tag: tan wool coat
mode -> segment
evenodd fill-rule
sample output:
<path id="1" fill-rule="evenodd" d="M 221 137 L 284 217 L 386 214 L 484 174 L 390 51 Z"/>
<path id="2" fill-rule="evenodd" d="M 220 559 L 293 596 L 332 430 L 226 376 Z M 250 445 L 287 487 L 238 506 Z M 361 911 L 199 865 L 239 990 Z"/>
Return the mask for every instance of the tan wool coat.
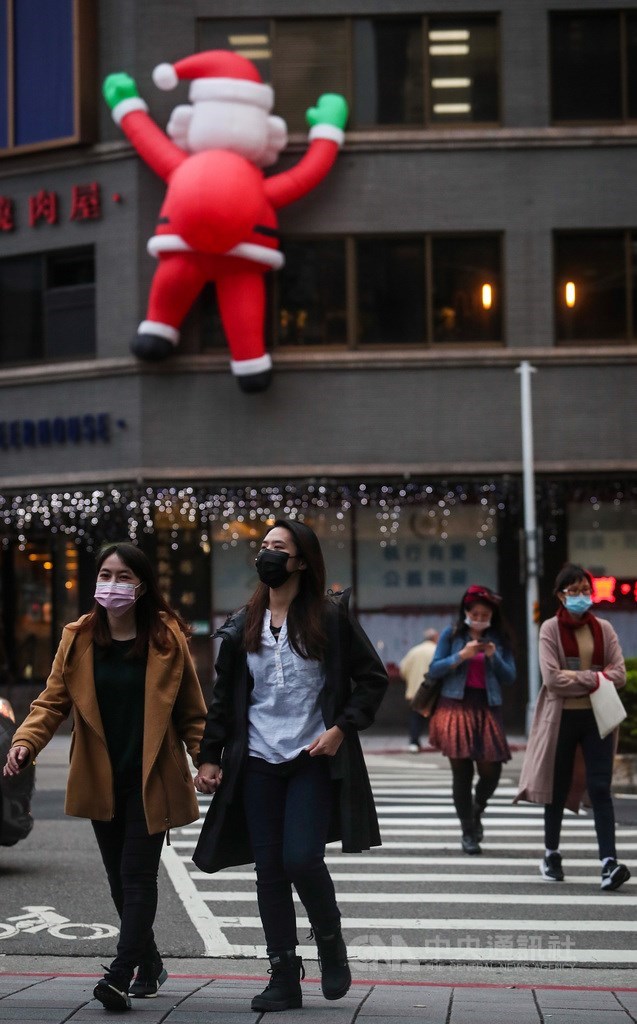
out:
<path id="1" fill-rule="evenodd" d="M 591 692 L 597 685 L 596 670 L 578 672 L 577 681 L 562 675 L 568 664 L 560 639 L 558 619 L 554 617 L 544 622 L 540 630 L 539 648 L 542 682 L 520 776 L 518 792 L 513 802 L 523 801 L 544 804 L 552 802 L 555 758 L 563 704 L 566 698 L 583 696 Z M 606 664 L 600 667 L 618 690 L 626 684 L 625 663 L 616 633 L 608 620 L 597 619 L 602 629 Z M 578 814 L 585 792 L 585 768 L 581 750 L 578 746 L 571 786 L 566 803 L 568 809 Z M 616 730 L 615 747 L 617 743 L 618 730 Z"/>
<path id="2" fill-rule="evenodd" d="M 142 767 L 142 785 L 144 809 L 149 833 L 156 833 L 187 824 L 197 819 L 199 811 L 191 775 L 184 749 L 184 745 L 196 763 L 205 720 L 206 707 L 186 639 L 175 622 L 161 614 L 169 630 L 171 645 L 166 653 L 150 644 L 145 681 L 144 725 Z M 13 744 L 26 746 L 34 760 L 72 710 L 74 719 L 65 807 L 66 814 L 109 822 L 114 815 L 114 789 L 113 774 L 96 694 L 93 671 L 93 642 L 90 632 L 77 633 L 73 629 L 81 620 L 65 628 L 44 690 L 32 704 L 29 715 L 14 734 Z"/>

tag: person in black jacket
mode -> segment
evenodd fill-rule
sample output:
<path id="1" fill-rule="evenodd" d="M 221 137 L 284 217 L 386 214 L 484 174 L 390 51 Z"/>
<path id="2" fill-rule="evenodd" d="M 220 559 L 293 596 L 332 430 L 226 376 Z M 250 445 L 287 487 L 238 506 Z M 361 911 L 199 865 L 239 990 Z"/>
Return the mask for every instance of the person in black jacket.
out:
<path id="1" fill-rule="evenodd" d="M 199 792 L 214 794 L 193 859 L 202 870 L 213 872 L 227 866 L 256 862 L 258 904 L 271 965 L 271 979 L 266 989 L 252 1000 L 252 1010 L 275 1011 L 301 1007 L 301 958 L 296 955 L 297 937 L 292 891 L 294 885 L 309 917 L 318 948 L 323 996 L 339 999 L 349 990 L 351 979 L 333 883 L 324 860 L 326 842 L 340 838 L 344 852 L 356 852 L 380 845 L 378 821 L 357 731 L 371 725 L 387 687 L 387 674 L 371 643 L 348 609 L 348 594 L 325 597 L 325 565 L 317 536 L 305 523 L 279 519 L 265 537 L 255 563 L 260 582 L 246 607 L 231 617 L 219 632 L 222 640 L 216 666 L 217 677 L 207 718 L 195 784 Z"/>

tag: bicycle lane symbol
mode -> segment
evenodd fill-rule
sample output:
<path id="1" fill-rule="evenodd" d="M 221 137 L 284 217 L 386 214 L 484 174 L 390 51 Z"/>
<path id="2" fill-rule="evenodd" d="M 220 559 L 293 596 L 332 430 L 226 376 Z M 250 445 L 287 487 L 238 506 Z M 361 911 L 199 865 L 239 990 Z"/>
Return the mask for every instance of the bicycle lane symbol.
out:
<path id="1" fill-rule="evenodd" d="M 118 934 L 118 929 L 111 925 L 95 923 L 88 924 L 73 922 L 68 918 L 56 912 L 55 907 L 45 906 L 27 906 L 22 907 L 26 914 L 8 917 L 5 921 L 0 921 L 0 941 L 13 937 L 21 933 L 34 934 L 44 931 L 56 938 L 67 940 L 92 940 L 113 937 Z"/>

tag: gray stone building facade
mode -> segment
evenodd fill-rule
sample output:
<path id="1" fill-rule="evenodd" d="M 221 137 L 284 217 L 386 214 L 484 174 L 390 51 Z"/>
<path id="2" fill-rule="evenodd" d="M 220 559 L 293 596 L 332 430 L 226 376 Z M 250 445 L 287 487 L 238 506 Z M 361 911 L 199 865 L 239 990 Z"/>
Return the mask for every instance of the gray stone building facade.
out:
<path id="1" fill-rule="evenodd" d="M 584 561 L 599 580 L 599 610 L 615 621 L 628 654 L 637 655 L 636 599 L 637 431 L 633 409 L 636 378 L 633 250 L 637 250 L 637 84 L 637 1 L 613 10 L 591 0 L 448 0 L 444 3 L 312 0 L 111 0 L 98 6 L 77 1 L 72 6 L 82 31 L 73 87 L 86 116 L 73 141 L 7 145 L 0 158 L 0 283 L 3 305 L 0 362 L 1 605 L 6 679 L 40 680 L 62 624 L 90 603 L 92 553 L 104 537 L 132 535 L 157 557 L 166 592 L 197 626 L 196 653 L 205 678 L 212 672 L 208 633 L 250 590 L 253 551 L 268 516 L 299 513 L 315 523 L 325 543 L 331 583 L 353 586 L 359 614 L 389 665 L 431 625 L 449 622 L 466 584 L 478 581 L 500 589 L 518 638 L 521 680 L 507 712 L 520 727 L 526 700 L 521 490 L 519 363 L 532 362 L 538 513 L 542 538 L 541 613 L 552 613 L 551 578 L 567 558 Z M 151 82 L 152 69 L 218 42 L 254 57 L 275 86 L 275 112 L 290 121 L 290 142 L 275 170 L 291 167 L 308 147 L 296 110 L 306 87 L 343 84 L 353 113 L 335 169 L 315 191 L 280 213 L 286 268 L 270 286 L 267 331 L 274 358 L 274 381 L 263 394 L 238 390 L 209 298 L 189 315 L 180 349 L 165 364 L 139 364 L 128 348 L 145 308 L 154 265 L 147 249 L 165 189 L 114 125 L 98 91 L 104 76 L 119 69 L 131 74 L 161 127 L 188 90 L 162 93 Z M 22 309 L 25 266 L 41 313 L 35 323 Z"/>

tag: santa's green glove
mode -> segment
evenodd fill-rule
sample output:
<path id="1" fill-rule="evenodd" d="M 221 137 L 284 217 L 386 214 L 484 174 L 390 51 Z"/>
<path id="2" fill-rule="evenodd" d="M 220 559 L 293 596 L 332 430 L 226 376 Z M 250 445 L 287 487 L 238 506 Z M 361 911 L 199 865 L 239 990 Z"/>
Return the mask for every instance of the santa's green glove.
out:
<path id="1" fill-rule="evenodd" d="M 349 111 L 347 100 L 340 94 L 323 94 L 318 99 L 315 107 L 309 108 L 306 112 L 306 120 L 312 129 L 319 126 L 332 126 L 342 131 L 346 125 Z"/>
<path id="2" fill-rule="evenodd" d="M 114 119 L 118 125 L 124 115 L 134 110 L 148 110 L 147 106 L 144 100 L 140 97 L 135 80 L 125 72 L 119 72 L 108 75 L 103 83 L 102 92 L 107 104 L 111 110 Z"/>

